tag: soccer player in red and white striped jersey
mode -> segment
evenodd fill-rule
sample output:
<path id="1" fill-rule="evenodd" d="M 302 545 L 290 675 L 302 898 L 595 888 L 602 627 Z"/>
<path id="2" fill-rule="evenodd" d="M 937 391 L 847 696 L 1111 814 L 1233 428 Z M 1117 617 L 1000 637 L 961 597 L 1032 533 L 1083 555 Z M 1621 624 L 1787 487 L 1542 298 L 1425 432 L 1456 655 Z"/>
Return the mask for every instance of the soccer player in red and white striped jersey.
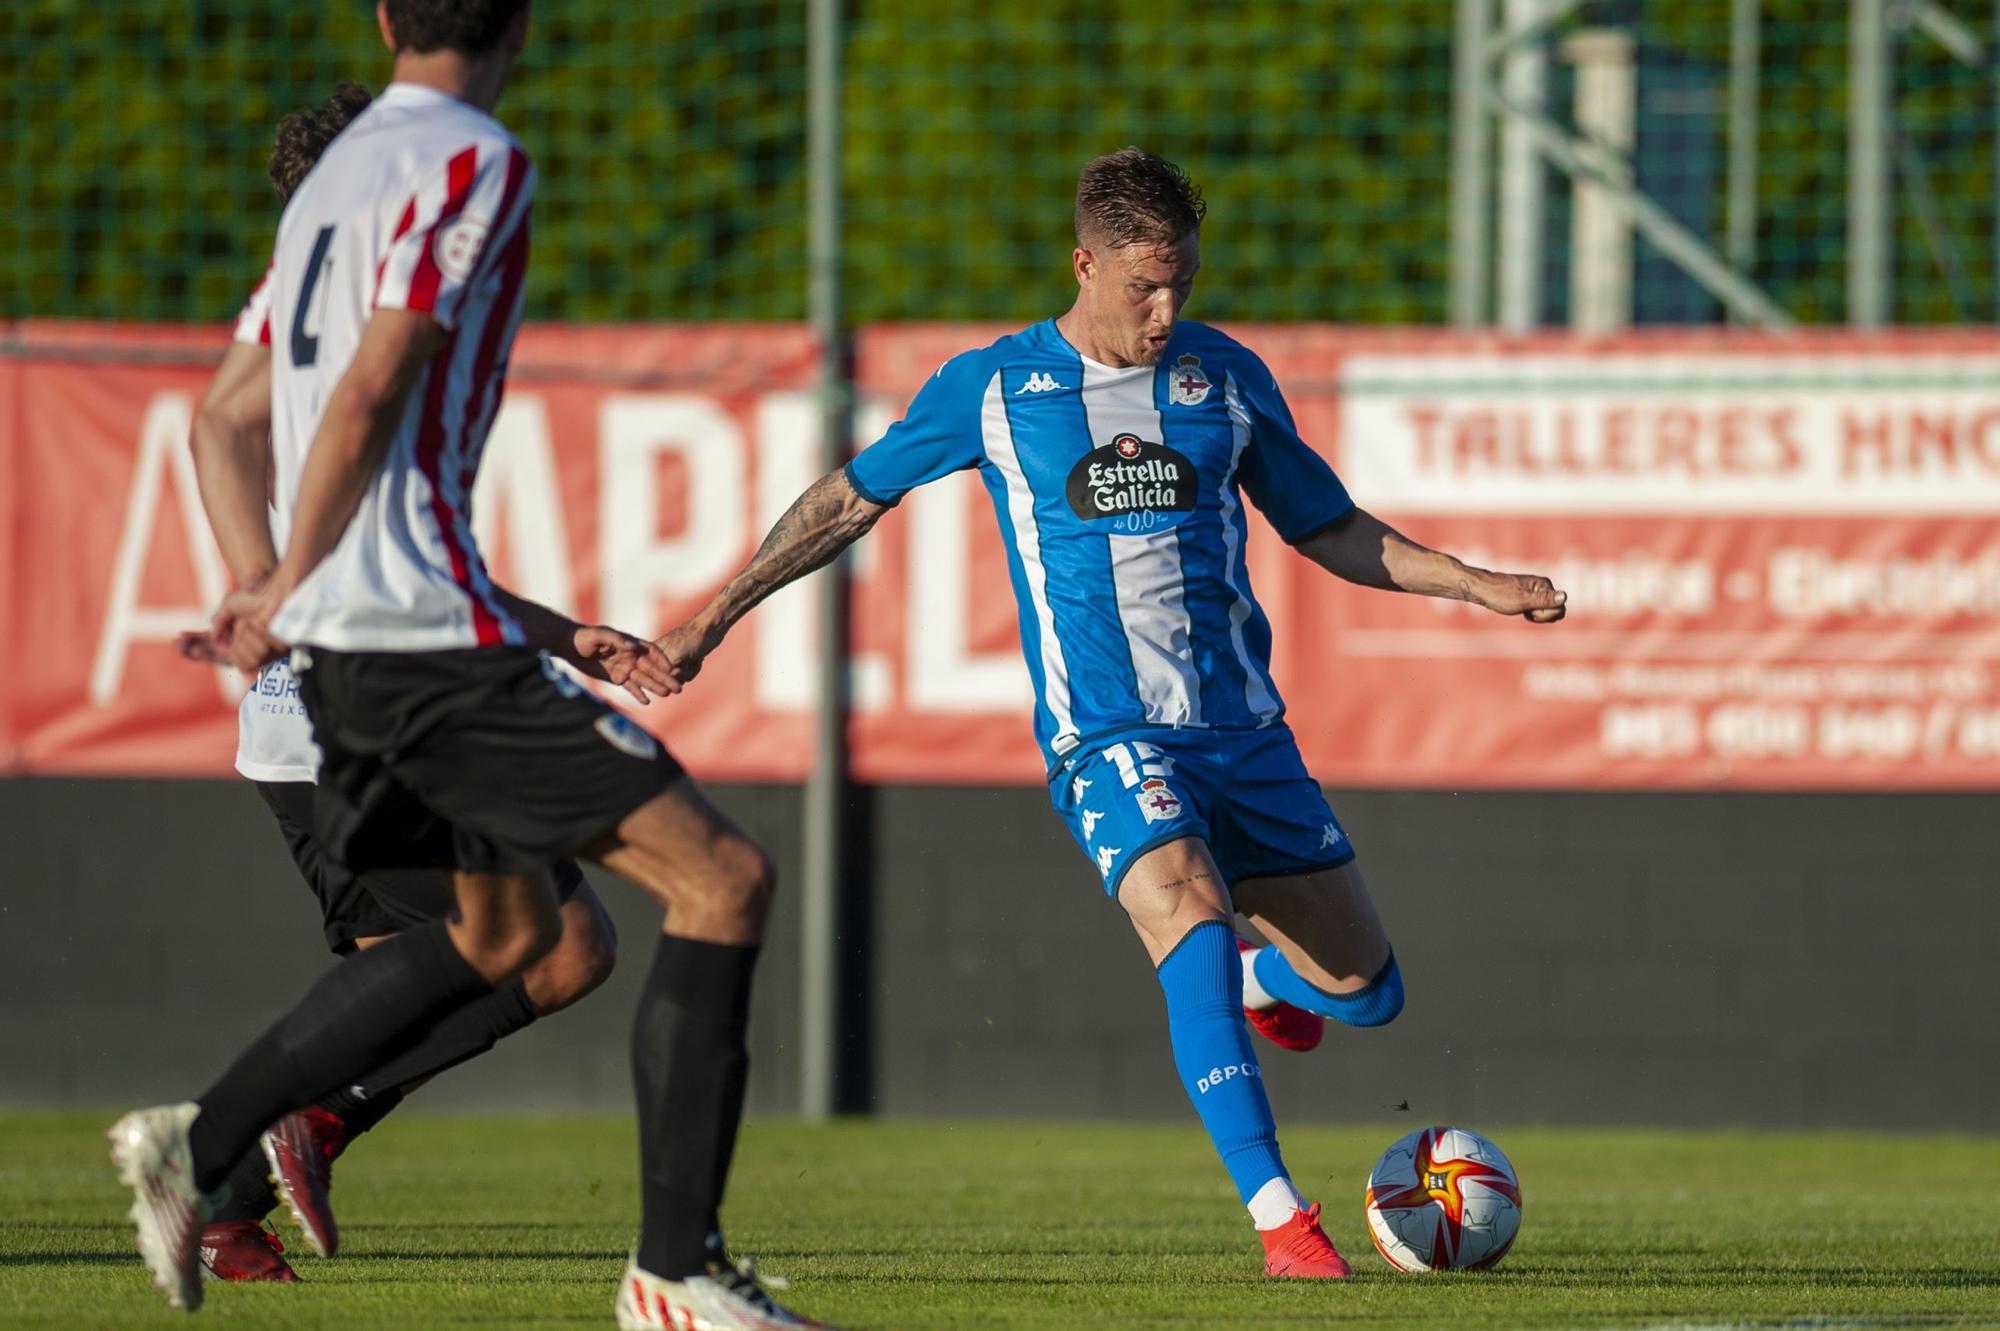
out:
<path id="1" fill-rule="evenodd" d="M 322 754 L 313 830 L 331 857 L 362 868 L 384 810 L 413 798 L 451 828 L 450 865 L 458 871 L 457 915 L 406 930 L 332 969 L 196 1101 L 132 1112 L 112 1128 L 113 1155 L 133 1193 L 141 1252 L 177 1307 L 200 1302 L 195 1246 L 206 1198 L 267 1124 L 375 1064 L 446 1015 L 511 983 L 555 942 L 559 923 L 545 864 L 571 852 L 594 858 L 646 889 L 668 910 L 633 1030 L 633 1069 L 640 1113 L 642 1219 L 638 1246 L 615 1298 L 621 1326 L 737 1328 L 812 1325 L 775 1303 L 750 1269 L 728 1260 L 718 1212 L 744 1100 L 748 998 L 773 882 L 768 856 L 707 802 L 657 740 L 557 671 L 490 580 L 472 537 L 470 498 L 521 310 L 534 173 L 519 145 L 490 112 L 526 39 L 527 0 L 384 0 L 377 13 L 396 59 L 395 80 L 332 146 L 285 210 L 269 280 L 275 490 L 295 496 L 279 562 L 262 585 L 232 593 L 216 616 L 215 641 L 241 669 L 255 670 L 288 653 Z"/>
<path id="2" fill-rule="evenodd" d="M 497 600 L 470 535 L 470 481 L 498 404 L 505 359 L 520 317 L 534 173 L 526 155 L 499 122 L 469 103 L 424 84 L 396 83 L 387 88 L 344 134 L 287 207 L 268 283 L 273 353 L 273 437 L 310 439 L 361 345 L 363 328 L 388 311 L 404 312 L 403 328 L 432 336 L 438 346 L 417 368 L 424 379 L 390 429 L 384 461 L 353 518 L 351 535 L 332 550 L 291 598 L 277 631 L 287 639 L 350 650 L 420 650 L 524 643 L 523 629 Z M 298 492 L 303 451 L 279 448 L 277 492 Z"/>
<path id="3" fill-rule="evenodd" d="M 329 1198 L 333 1160 L 401 1103 L 405 1089 L 483 1052 L 505 1037 L 587 995 L 610 974 L 617 946 L 605 909 L 572 859 L 550 866 L 561 903 L 562 939 L 516 983 L 452 1013 L 394 1059 L 278 1121 L 236 1166 L 199 1242 L 206 1271 L 226 1281 L 297 1281 L 278 1240 L 262 1223 L 283 1197 L 315 1251 L 331 1256 L 339 1238 Z M 411 925 L 444 918 L 455 908 L 452 880 L 434 865 L 438 824 L 415 800 L 402 811 L 409 851 L 359 873 L 334 863 L 313 835 L 318 750 L 287 662 L 275 660 L 257 676 L 240 704 L 237 766 L 271 810 L 302 877 L 319 902 L 325 941 L 338 956 L 352 955 Z M 205 511 L 237 585 L 259 586 L 279 560 L 271 526 L 288 522 L 291 495 L 271 488 L 271 374 L 268 276 L 237 317 L 234 338 L 196 415 L 191 444 Z M 330 143 L 371 100 L 366 88 L 345 82 L 320 104 L 292 112 L 280 123 L 269 170 L 282 202 L 287 201 Z M 642 644 L 601 626 L 588 627 L 522 601 L 515 616 L 548 636 L 539 645 L 581 670 L 620 685 L 639 672 L 637 696 L 644 699 Z M 195 660 L 214 660 L 208 635 L 189 634 L 181 646 Z"/>

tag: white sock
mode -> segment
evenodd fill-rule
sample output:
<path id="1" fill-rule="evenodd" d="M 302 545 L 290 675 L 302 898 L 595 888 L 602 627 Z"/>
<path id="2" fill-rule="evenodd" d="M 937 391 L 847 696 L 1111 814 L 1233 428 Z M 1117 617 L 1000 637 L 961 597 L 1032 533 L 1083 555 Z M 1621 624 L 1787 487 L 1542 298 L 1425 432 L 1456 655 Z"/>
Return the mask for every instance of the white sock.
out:
<path id="1" fill-rule="evenodd" d="M 1305 1201 L 1296 1191 L 1288 1178 L 1282 1175 L 1269 1179 L 1247 1203 L 1254 1227 L 1261 1231 L 1278 1228 L 1291 1220 L 1295 1212 L 1305 1208 Z"/>
<path id="2" fill-rule="evenodd" d="M 1242 953 L 1243 989 L 1243 1007 L 1256 1011 L 1266 1011 L 1276 1006 L 1279 1000 L 1270 995 L 1257 981 L 1254 971 L 1253 961 L 1263 949 L 1259 948 Z"/>

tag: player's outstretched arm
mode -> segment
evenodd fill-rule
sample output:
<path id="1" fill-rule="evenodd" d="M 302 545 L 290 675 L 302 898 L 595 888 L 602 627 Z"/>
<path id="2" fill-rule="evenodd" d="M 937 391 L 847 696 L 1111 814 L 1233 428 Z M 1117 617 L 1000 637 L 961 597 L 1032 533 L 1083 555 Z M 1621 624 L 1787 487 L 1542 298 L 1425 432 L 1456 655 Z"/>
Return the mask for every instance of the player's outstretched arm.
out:
<path id="1" fill-rule="evenodd" d="M 1505 615 L 1522 615 L 1534 623 L 1553 623 L 1564 617 L 1566 595 L 1544 576 L 1489 571 L 1469 566 L 1450 555 L 1417 544 L 1357 506 L 1337 522 L 1297 544 L 1300 552 L 1338 577 L 1363 586 L 1468 601 Z"/>
<path id="2" fill-rule="evenodd" d="M 270 352 L 263 344 L 232 341 L 193 419 L 190 443 L 201 502 L 229 570 L 239 587 L 256 587 L 279 562 L 269 528 L 271 385 Z"/>
<path id="3" fill-rule="evenodd" d="M 765 598 L 793 581 L 831 562 L 840 552 L 869 531 L 888 507 L 863 497 L 852 486 L 843 469 L 821 477 L 800 496 L 773 527 L 750 562 L 693 617 L 658 640 L 677 678 L 684 682 L 695 677 L 707 655 L 721 643 L 731 627 Z"/>
<path id="4" fill-rule="evenodd" d="M 655 644 L 603 625 L 583 625 L 558 611 L 496 586 L 493 592 L 502 605 L 521 625 L 529 646 L 548 652 L 590 676 L 621 687 L 642 705 L 650 702 L 652 693 L 667 694 L 678 692 L 681 685 L 671 672 L 665 657 Z"/>
<path id="5" fill-rule="evenodd" d="M 288 596 L 334 548 L 358 508 L 386 452 L 410 392 L 445 335 L 428 313 L 388 308 L 371 313 L 352 362 L 333 389 L 304 464 L 288 547 L 269 578 L 255 591 L 239 591 L 226 598 L 214 621 L 216 640 L 239 668 L 254 671 L 286 650 L 267 633 L 270 620 Z"/>

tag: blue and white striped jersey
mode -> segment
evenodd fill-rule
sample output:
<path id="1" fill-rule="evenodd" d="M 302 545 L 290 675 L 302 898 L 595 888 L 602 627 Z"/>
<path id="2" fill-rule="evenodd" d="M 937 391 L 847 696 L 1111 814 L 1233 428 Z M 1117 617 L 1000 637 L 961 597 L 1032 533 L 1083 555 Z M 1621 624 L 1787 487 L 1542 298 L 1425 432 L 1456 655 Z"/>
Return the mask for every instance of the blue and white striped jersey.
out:
<path id="1" fill-rule="evenodd" d="M 1049 320 L 949 361 L 925 384 L 904 418 L 848 465 L 847 477 L 862 496 L 889 505 L 920 484 L 976 466 L 994 504 L 1018 607 L 1021 642 L 1036 693 L 1035 731 L 1051 768 L 1081 743 L 1110 733 L 1151 727 L 1249 729 L 1277 722 L 1284 708 L 1269 670 L 1270 628 L 1248 585 L 1244 494 L 1288 542 L 1297 542 L 1347 514 L 1353 503 L 1328 464 L 1300 439 L 1271 373 L 1252 352 L 1212 327 L 1182 320 L 1159 366 L 1118 369 L 1083 358 Z"/>

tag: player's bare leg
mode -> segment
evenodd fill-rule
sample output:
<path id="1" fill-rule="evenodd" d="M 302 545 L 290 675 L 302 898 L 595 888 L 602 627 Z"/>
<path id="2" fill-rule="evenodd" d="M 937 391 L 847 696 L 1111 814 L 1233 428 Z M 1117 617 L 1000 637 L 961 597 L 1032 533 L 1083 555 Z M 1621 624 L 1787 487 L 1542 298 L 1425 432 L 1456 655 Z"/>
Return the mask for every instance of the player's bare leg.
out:
<path id="1" fill-rule="evenodd" d="M 457 912 L 445 925 L 461 957 L 496 988 L 520 977 L 558 944 L 562 920 L 554 891 L 546 873 L 526 874 L 485 873 L 461 870 L 454 874 Z"/>
<path id="2" fill-rule="evenodd" d="M 721 1328 L 813 1325 L 774 1302 L 749 1267 L 731 1263 L 723 1246 L 719 1213 L 742 1112 L 748 1065 L 746 1034 L 753 971 L 775 885 L 775 871 L 766 852 L 708 802 L 692 781 L 684 777 L 621 821 L 611 842 L 586 853 L 649 892 L 666 910 L 655 959 L 643 991 L 632 1034 L 632 1063 L 641 1142 L 642 1221 L 639 1241 L 618 1292 L 615 1309 L 621 1328 L 704 1326 Z"/>
<path id="3" fill-rule="evenodd" d="M 1353 863 L 1299 875 L 1246 879 L 1234 888 L 1237 905 L 1272 943 L 1277 955 L 1256 951 L 1246 954 L 1249 978 L 1245 999 L 1253 1008 L 1282 1002 L 1355 1026 L 1375 1026 L 1393 1019 L 1402 1007 L 1402 985 L 1391 946 L 1359 868 Z"/>
<path id="4" fill-rule="evenodd" d="M 616 932 L 601 901 L 590 887 L 584 886 L 559 908 L 561 933 L 557 945 L 525 972 L 520 980 L 538 1016 L 547 1016 L 571 1006 L 599 987 L 612 974 L 616 959 Z"/>
<path id="5" fill-rule="evenodd" d="M 638 885 L 667 909 L 664 935 L 725 945 L 759 944 L 775 885 L 775 869 L 765 851 L 710 803 L 691 779 L 683 778 L 621 820 L 611 841 L 590 851 L 589 856 Z"/>
<path id="6" fill-rule="evenodd" d="M 1192 835 L 1155 848 L 1130 865 L 1119 884 L 1118 903 L 1125 910 L 1156 969 L 1194 928 L 1209 921 L 1230 925 L 1236 911 L 1228 891 L 1205 843 Z"/>
<path id="7" fill-rule="evenodd" d="M 1275 1126 L 1244 1017 L 1242 968 L 1233 928 L 1234 904 L 1206 843 L 1192 835 L 1156 847 L 1129 864 L 1117 886 L 1117 896 L 1153 962 L 1165 997 L 1175 1062 L 1186 1089 L 1259 1232 L 1265 1251 L 1268 1276 L 1342 1279 L 1351 1272 L 1318 1225 L 1318 1206 L 1309 1206 L 1294 1189 L 1279 1152 Z"/>

